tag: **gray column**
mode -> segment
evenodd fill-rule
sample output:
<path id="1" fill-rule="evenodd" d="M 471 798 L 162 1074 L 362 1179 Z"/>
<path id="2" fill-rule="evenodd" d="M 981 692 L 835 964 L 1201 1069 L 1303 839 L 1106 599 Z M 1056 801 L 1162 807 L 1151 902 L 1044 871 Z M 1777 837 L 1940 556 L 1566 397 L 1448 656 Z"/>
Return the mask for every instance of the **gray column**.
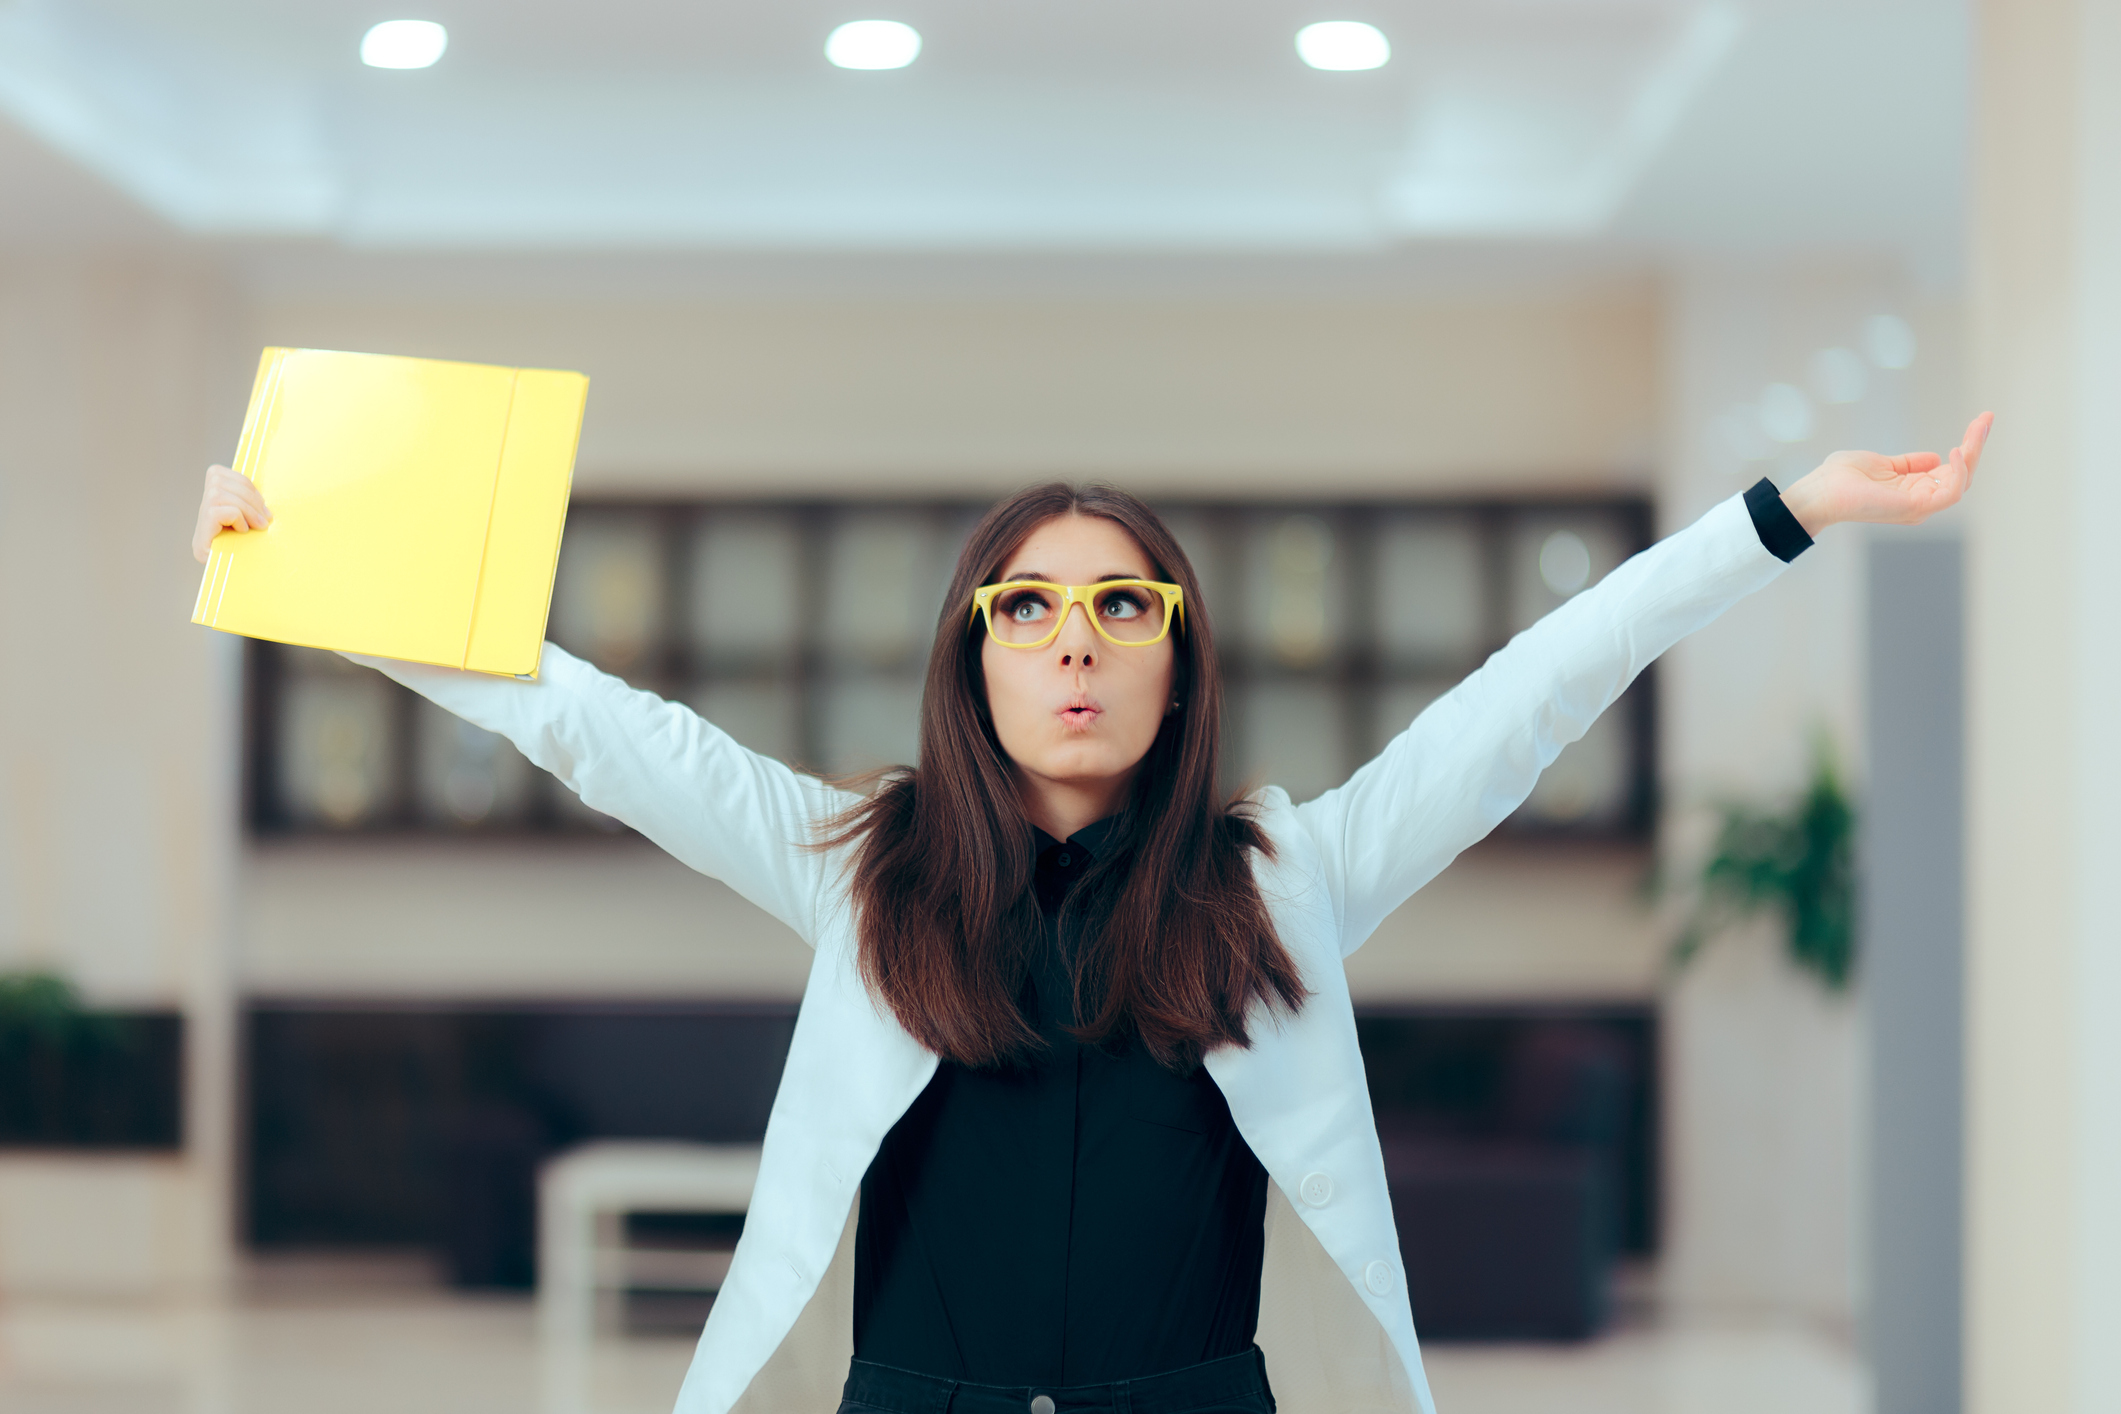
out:
<path id="1" fill-rule="evenodd" d="M 1957 1414 L 1961 1407 L 1962 1176 L 1962 946 L 1963 678 L 1962 546 L 1956 539 L 1911 539 L 1885 534 L 1872 541 L 1869 560 L 1868 777 L 1862 812 L 1861 984 L 1872 1054 L 1868 1340 L 1876 1384 L 1876 1414 Z"/>

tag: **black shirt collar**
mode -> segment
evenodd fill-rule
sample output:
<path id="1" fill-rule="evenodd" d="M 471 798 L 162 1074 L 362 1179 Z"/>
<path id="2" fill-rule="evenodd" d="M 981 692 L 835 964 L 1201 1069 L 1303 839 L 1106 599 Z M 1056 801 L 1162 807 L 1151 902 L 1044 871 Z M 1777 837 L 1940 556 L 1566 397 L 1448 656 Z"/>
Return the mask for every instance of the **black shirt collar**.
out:
<path id="1" fill-rule="evenodd" d="M 1115 814 L 1088 825 L 1064 841 L 1057 840 L 1041 829 L 1033 827 L 1035 856 L 1034 889 L 1041 911 L 1050 917 L 1055 914 L 1073 886 L 1094 862 L 1098 852 L 1115 834 L 1121 815 Z"/>
<path id="2" fill-rule="evenodd" d="M 1094 858 L 1113 834 L 1122 818 L 1122 814 L 1116 813 L 1094 822 L 1077 831 L 1065 843 L 1071 846 L 1078 846 L 1090 857 Z M 1035 854 L 1043 861 L 1048 851 L 1064 842 L 1056 839 L 1039 827 L 1033 826 Z"/>

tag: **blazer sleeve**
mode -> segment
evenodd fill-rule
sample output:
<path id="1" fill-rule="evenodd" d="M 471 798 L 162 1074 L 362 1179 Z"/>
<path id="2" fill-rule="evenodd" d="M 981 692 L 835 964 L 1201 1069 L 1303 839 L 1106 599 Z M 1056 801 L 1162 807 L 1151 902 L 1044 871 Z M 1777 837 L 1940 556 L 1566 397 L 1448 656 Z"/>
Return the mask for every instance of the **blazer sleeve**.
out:
<path id="1" fill-rule="evenodd" d="M 344 655 L 386 675 L 457 715 L 507 738 L 536 765 L 552 773 L 589 805 L 628 824 L 691 868 L 721 880 L 814 944 L 834 860 L 809 846 L 818 825 L 854 803 L 857 798 L 746 749 L 683 705 L 640 691 L 547 643 L 535 681 L 357 655 Z"/>
<path id="2" fill-rule="evenodd" d="M 1339 920 L 1343 956 L 1358 948 L 1386 916 L 1523 803 L 1542 772 L 1659 654 L 1783 572 L 1787 565 L 1764 547 L 1742 497 L 1732 496 L 1689 527 L 1648 548 L 1511 640 L 1459 686 L 1435 702 L 1345 784 L 1295 809 L 1296 820 L 1317 845 Z"/>

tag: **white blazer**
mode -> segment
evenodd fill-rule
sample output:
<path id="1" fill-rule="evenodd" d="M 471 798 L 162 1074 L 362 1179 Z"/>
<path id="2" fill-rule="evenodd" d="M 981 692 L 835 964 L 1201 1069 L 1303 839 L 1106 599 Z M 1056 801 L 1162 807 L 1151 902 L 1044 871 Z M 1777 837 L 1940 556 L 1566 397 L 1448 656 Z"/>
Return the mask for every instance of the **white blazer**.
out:
<path id="1" fill-rule="evenodd" d="M 1298 807 L 1273 786 L 1255 798 L 1278 857 L 1254 865 L 1275 926 L 1313 995 L 1294 1018 L 1255 1008 L 1249 1049 L 1219 1048 L 1204 1060 L 1239 1129 L 1273 1180 L 1259 1341 L 1285 1408 L 1435 1410 L 1421 1362 L 1342 961 L 1398 906 L 1517 808 L 1546 767 L 1665 649 L 1786 568 L 1762 546 L 1741 497 L 1732 496 L 1692 526 L 1643 552 L 1515 638 L 1338 788 Z M 855 916 L 845 885 L 848 853 L 806 849 L 815 825 L 849 805 L 850 795 L 745 749 L 683 706 L 637 691 L 548 644 L 537 682 L 361 658 L 470 722 L 500 733 L 598 809 L 627 823 L 693 868 L 719 879 L 790 927 L 815 949 L 744 1232 L 677 1399 L 677 1414 L 832 1406 L 850 1347 L 850 1210 L 882 1138 L 928 1083 L 938 1063 L 868 993 L 857 976 Z"/>

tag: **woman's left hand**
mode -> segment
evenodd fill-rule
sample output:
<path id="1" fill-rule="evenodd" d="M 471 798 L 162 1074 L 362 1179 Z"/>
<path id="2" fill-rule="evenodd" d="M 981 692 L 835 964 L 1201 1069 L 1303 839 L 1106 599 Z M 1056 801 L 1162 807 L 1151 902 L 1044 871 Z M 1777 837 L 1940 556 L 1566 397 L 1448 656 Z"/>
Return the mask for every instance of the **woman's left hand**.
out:
<path id="1" fill-rule="evenodd" d="M 1971 422 L 1961 443 L 1944 458 L 1932 453 L 1914 453 L 1890 457 L 1866 451 L 1837 451 L 1782 493 L 1782 499 L 1808 534 L 1815 537 L 1827 526 L 1843 522 L 1917 524 L 1958 502 L 1969 487 L 1994 417 L 1992 413 L 1983 413 Z"/>

